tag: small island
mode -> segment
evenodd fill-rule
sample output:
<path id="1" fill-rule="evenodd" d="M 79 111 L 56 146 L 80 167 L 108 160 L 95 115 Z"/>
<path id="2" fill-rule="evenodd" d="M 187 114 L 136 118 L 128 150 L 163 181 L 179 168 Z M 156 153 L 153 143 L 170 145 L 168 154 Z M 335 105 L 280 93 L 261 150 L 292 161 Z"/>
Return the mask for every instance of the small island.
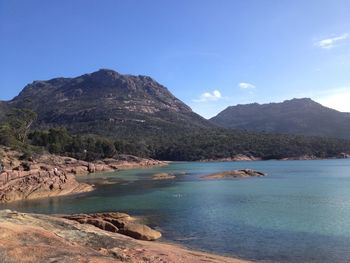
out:
<path id="1" fill-rule="evenodd" d="M 261 177 L 266 175 L 265 173 L 258 171 L 250 169 L 239 169 L 241 170 L 236 170 L 220 172 L 207 175 L 202 177 L 204 179 L 225 179 L 236 178 L 255 177 Z"/>

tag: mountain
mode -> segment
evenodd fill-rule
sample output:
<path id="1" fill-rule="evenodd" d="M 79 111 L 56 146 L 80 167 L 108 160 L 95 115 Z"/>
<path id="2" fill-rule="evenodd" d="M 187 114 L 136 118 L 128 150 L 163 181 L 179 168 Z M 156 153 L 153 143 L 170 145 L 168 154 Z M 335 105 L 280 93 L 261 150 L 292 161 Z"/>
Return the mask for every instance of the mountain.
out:
<path id="1" fill-rule="evenodd" d="M 12 101 L 0 102 L 0 144 L 28 152 L 45 149 L 51 153 L 89 160 L 112 157 L 116 153 L 127 154 L 164 160 L 184 161 L 243 157 L 269 159 L 296 158 L 323 158 L 345 156 L 350 152 L 350 140 L 346 140 L 278 134 L 250 132 L 223 128 L 193 112 L 189 107 L 170 93 L 168 89 L 147 76 L 122 75 L 112 70 L 102 69 L 98 71 L 73 78 L 57 78 L 45 81 L 35 81 L 24 88 Z M 288 101 L 280 104 L 238 106 L 242 124 L 265 117 L 260 123 L 265 126 L 260 130 L 276 132 L 276 127 L 283 126 L 282 132 L 299 133 L 294 127 L 311 127 L 315 133 L 323 131 L 341 132 L 340 124 L 344 124 L 343 119 L 337 122 L 338 114 L 346 118 L 348 115 L 328 109 L 308 99 Z M 31 109 L 37 113 L 37 117 L 26 140 L 22 141 L 23 127 L 17 131 L 18 122 L 9 122 L 3 126 L 6 113 L 16 114 L 13 108 Z M 270 124 L 271 115 L 279 120 L 279 124 Z M 270 107 L 274 107 L 264 112 L 260 108 Z"/>
<path id="2" fill-rule="evenodd" d="M 344 113 L 325 107 L 318 103 L 308 98 L 287 100 L 281 103 L 258 104 L 256 103 L 243 105 L 231 106 L 227 108 L 214 117 L 209 120 L 213 123 L 224 127 L 259 132 L 297 134 L 309 136 L 317 136 L 350 139 L 350 113 Z"/>
<path id="3" fill-rule="evenodd" d="M 91 133 L 111 137 L 121 136 L 128 137 L 132 132 L 132 136 L 139 135 L 145 137 L 159 133 L 166 134 L 171 134 L 182 130 L 205 129 L 214 125 L 195 113 L 185 104 L 170 93 L 168 89 L 158 83 L 150 77 L 144 76 L 123 75 L 108 69 L 102 69 L 92 73 L 73 78 L 57 78 L 45 81 L 35 81 L 24 88 L 17 97 L 6 104 L 10 107 L 29 108 L 38 113 L 37 127 L 46 128 L 62 126 L 73 132 L 82 134 Z"/>

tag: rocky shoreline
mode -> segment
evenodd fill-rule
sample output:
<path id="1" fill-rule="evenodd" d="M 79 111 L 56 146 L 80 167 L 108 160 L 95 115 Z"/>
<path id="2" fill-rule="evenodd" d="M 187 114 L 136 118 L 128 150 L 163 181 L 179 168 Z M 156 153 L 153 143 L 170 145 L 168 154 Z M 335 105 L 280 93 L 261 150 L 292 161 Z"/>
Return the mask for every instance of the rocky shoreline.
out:
<path id="1" fill-rule="evenodd" d="M 272 160 L 277 160 L 281 161 L 292 160 L 319 160 L 340 159 L 350 159 L 350 154 L 348 153 L 341 153 L 336 156 L 332 157 L 323 157 L 325 158 L 318 157 L 314 155 L 303 155 L 291 157 L 287 157 L 279 159 L 264 159 L 264 158 L 245 155 L 239 154 L 232 157 L 222 158 L 218 158 L 206 159 L 199 161 L 202 162 L 224 162 L 245 161 L 251 161 Z"/>
<path id="2" fill-rule="evenodd" d="M 42 262 L 62 262 L 66 263 L 85 262 L 103 263 L 118 262 L 144 263 L 181 262 L 201 263 L 205 262 L 218 263 L 237 263 L 248 262 L 242 260 L 220 256 L 202 252 L 190 250 L 177 245 L 163 243 L 138 240 L 117 232 L 106 231 L 92 224 L 80 223 L 75 220 L 68 219 L 61 216 L 53 216 L 38 214 L 21 213 L 8 210 L 0 210 L 0 262 L 5 263 L 12 263 L 19 262 L 23 263 Z M 111 216 L 110 212 L 107 217 Z"/>
<path id="3" fill-rule="evenodd" d="M 206 159 L 199 161 L 202 162 L 224 162 L 241 161 L 253 161 L 262 160 L 262 158 L 251 156 L 240 154 L 238 154 L 231 157 L 219 158 Z"/>
<path id="4" fill-rule="evenodd" d="M 119 233 L 137 239 L 142 240 L 153 241 L 158 239 L 162 236 L 160 232 L 150 228 L 146 225 L 138 223 L 136 219 L 127 214 L 123 213 L 115 212 L 111 212 L 107 213 L 81 214 L 65 215 L 58 216 L 60 217 L 76 221 L 82 224 L 89 224 L 101 229 L 107 231 L 115 233 Z"/>
<path id="5" fill-rule="evenodd" d="M 94 162 L 88 162 L 68 157 L 46 154 L 26 160 L 22 160 L 20 153 L 7 148 L 0 149 L 2 168 L 0 172 L 0 203 L 5 203 L 20 200 L 42 198 L 87 192 L 93 190 L 93 186 L 85 183 L 80 183 L 76 180 L 76 176 L 82 175 L 86 175 L 90 173 L 107 172 L 124 169 L 128 169 L 142 167 L 148 167 L 161 165 L 165 165 L 168 163 L 151 159 L 146 159 L 133 156 L 122 155 L 115 159 L 110 158 Z"/>

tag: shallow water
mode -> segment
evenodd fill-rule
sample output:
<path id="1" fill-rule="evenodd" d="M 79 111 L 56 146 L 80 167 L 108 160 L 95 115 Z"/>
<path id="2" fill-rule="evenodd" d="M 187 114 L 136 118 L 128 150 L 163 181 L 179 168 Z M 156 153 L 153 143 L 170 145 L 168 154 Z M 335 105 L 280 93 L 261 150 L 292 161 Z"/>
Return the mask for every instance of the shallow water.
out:
<path id="1" fill-rule="evenodd" d="M 29 212 L 52 213 L 68 213 L 114 211 L 122 211 L 135 215 L 145 215 L 153 225 L 161 229 L 165 240 L 173 241 L 194 248 L 247 259 L 277 262 L 350 262 L 350 160 L 318 160 L 314 161 L 270 161 L 203 163 L 193 162 L 173 163 L 165 167 L 134 170 L 87 176 L 80 180 L 96 183 L 96 191 L 80 195 L 14 203 L 2 207 Z M 252 168 L 268 173 L 267 177 L 229 180 L 202 180 L 200 176 L 214 172 L 242 168 Z M 159 172 L 178 173 L 176 180 L 158 181 L 151 180 L 151 176 Z M 179 174 L 186 171 L 186 175 Z"/>

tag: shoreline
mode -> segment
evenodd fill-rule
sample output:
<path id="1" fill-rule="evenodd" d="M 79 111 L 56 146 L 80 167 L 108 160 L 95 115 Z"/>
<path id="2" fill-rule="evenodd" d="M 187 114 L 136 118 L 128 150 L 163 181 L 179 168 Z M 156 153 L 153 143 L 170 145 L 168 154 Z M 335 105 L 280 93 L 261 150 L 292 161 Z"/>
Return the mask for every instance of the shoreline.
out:
<path id="1" fill-rule="evenodd" d="M 343 160 L 350 159 L 350 156 L 344 157 L 333 157 L 323 158 L 312 156 L 300 156 L 298 157 L 287 157 L 279 159 L 266 159 L 254 157 L 249 157 L 245 159 L 244 158 L 240 159 L 232 158 L 227 158 L 211 159 L 207 159 L 195 161 L 193 162 L 201 162 L 205 163 L 218 162 L 246 162 L 265 161 L 296 161 L 300 160 L 301 161 L 320 160 Z"/>
<path id="2" fill-rule="evenodd" d="M 129 242 L 136 242 L 142 252 L 138 250 L 130 250 L 116 249 L 112 251 L 110 248 L 101 247 L 97 252 L 103 251 L 102 254 L 103 260 L 99 258 L 101 255 L 96 256 L 99 260 L 94 262 L 125 262 L 123 261 L 118 261 L 121 253 L 123 260 L 127 261 L 142 254 L 144 257 L 154 261 L 144 261 L 146 262 L 160 262 L 155 259 L 165 257 L 166 262 L 182 262 L 178 260 L 186 260 L 184 262 L 203 262 L 203 261 L 216 263 L 221 262 L 233 263 L 246 262 L 251 262 L 237 258 L 232 258 L 228 255 L 220 255 L 213 252 L 195 249 L 190 248 L 171 240 L 162 240 L 154 242 L 134 240 Z M 26 219 L 28 214 L 36 218 L 36 216 L 42 217 L 46 217 L 49 222 L 53 216 L 53 215 L 18 213 Z M 126 169 L 121 168 L 122 166 L 118 169 L 122 170 L 152 167 L 154 166 L 144 166 L 142 165 L 136 166 L 128 164 Z M 119 234 L 114 234 L 119 236 L 115 237 L 118 241 L 123 240 L 127 245 L 129 241 L 125 241 Z M 324 160 L 345 159 L 347 158 L 331 158 L 327 159 L 316 159 L 319 160 Z M 2 245 L 0 240 L 0 262 L 2 262 L 1 253 Z M 0 231 L 2 228 L 1 214 L 0 216 Z M 160 165 L 166 165 L 172 162 L 164 162 Z M 23 201 L 23 199 L 15 201 L 19 202 Z M 112 234 L 106 234 L 107 238 Z M 7 228 L 6 231 L 13 231 Z M 29 225 L 33 221 L 28 221 Z M 311 159 L 302 159 L 306 161 Z M 67 224 L 68 228 L 71 224 Z M 114 258 L 112 260 L 108 257 Z M 15 228 L 15 225 L 11 226 Z M 81 257 L 80 260 L 84 260 Z M 136 261 L 139 262 L 144 262 L 142 261 Z M 46 198 L 45 196 L 41 198 Z"/>
<path id="3" fill-rule="evenodd" d="M 75 221 L 63 218 L 41 214 L 21 213 L 8 210 L 0 210 L 0 228 L 2 235 L 0 242 L 0 259 L 4 262 L 12 260 L 23 262 L 31 262 L 48 261 L 54 258 L 60 262 L 97 262 L 101 263 L 108 262 L 181 262 L 201 263 L 203 262 L 222 263 L 238 263 L 251 262 L 246 260 L 224 256 L 192 249 L 180 245 L 167 242 L 149 241 L 138 240 L 116 233 L 109 232 L 88 224 L 81 224 Z"/>
<path id="4" fill-rule="evenodd" d="M 0 173 L 0 203 L 7 203 L 17 201 L 32 199 L 37 199 L 50 197 L 70 195 L 94 191 L 94 186 L 86 183 L 79 182 L 76 178 L 83 175 L 102 172 L 110 172 L 122 170 L 168 165 L 169 162 L 155 160 L 126 155 L 121 155 L 116 159 L 110 158 L 92 162 L 88 162 L 68 157 L 49 154 L 44 154 L 37 157 L 26 160 L 22 160 L 20 153 L 8 148 L 0 148 L 1 154 L 3 156 L 1 161 L 3 169 Z"/>
<path id="5" fill-rule="evenodd" d="M 2 161 L 4 170 L 0 172 L 0 203 L 7 203 L 17 201 L 32 199 L 38 199 L 50 197 L 71 195 L 93 191 L 94 185 L 81 182 L 77 179 L 80 176 L 97 173 L 103 173 L 124 170 L 155 167 L 168 165 L 172 161 L 162 161 L 127 155 L 119 155 L 118 158 L 108 158 L 101 160 L 90 162 L 75 159 L 70 157 L 48 154 L 44 154 L 29 160 L 21 160 L 21 154 L 6 147 L 1 147 L 0 152 L 4 157 Z M 240 154 L 235 156 L 226 158 L 200 160 L 196 162 L 244 162 L 278 160 L 278 161 L 299 160 L 322 160 L 349 159 L 349 155 L 345 155 L 335 157 L 323 158 L 307 155 L 277 159 L 264 159 Z"/>

